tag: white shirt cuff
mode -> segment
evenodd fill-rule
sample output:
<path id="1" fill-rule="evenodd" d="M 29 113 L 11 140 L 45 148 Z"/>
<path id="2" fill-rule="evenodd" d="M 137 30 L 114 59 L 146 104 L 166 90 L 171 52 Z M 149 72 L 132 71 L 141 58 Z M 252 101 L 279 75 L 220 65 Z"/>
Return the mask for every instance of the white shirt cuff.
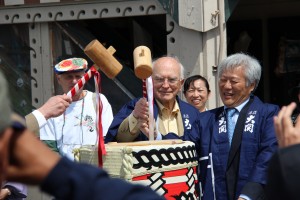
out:
<path id="1" fill-rule="evenodd" d="M 155 140 L 162 140 L 162 135 L 159 133 L 157 133 L 157 136 Z"/>
<path id="2" fill-rule="evenodd" d="M 242 193 L 239 197 L 244 199 L 247 200 L 251 200 L 251 198 L 243 194 Z"/>
<path id="3" fill-rule="evenodd" d="M 35 117 L 39 125 L 39 128 L 43 127 L 47 122 L 46 118 L 45 118 L 41 112 L 37 110 L 34 110 L 32 113 Z"/>

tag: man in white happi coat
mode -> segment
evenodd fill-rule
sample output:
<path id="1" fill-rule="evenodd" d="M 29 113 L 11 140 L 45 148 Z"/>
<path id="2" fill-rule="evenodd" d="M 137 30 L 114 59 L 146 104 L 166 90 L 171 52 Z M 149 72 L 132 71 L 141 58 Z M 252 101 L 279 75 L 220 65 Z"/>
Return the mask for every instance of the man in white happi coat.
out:
<path id="1" fill-rule="evenodd" d="M 96 145 L 98 140 L 96 125 L 97 126 L 96 118 L 97 114 L 96 107 L 96 94 L 89 91 L 81 89 L 72 98 L 66 95 L 82 77 L 84 75 L 87 68 L 87 60 L 80 58 L 71 58 L 59 62 L 54 68 L 57 80 L 62 89 L 64 94 L 51 97 L 45 104 L 28 115 L 26 117 L 27 127 L 37 133 L 41 140 L 45 143 L 53 150 L 64 156 L 66 156 L 72 160 L 74 160 L 73 150 L 84 145 Z M 102 94 L 99 95 L 102 103 L 102 118 L 103 136 L 105 136 L 110 125 L 113 119 L 113 115 L 111 107 L 106 97 Z"/>

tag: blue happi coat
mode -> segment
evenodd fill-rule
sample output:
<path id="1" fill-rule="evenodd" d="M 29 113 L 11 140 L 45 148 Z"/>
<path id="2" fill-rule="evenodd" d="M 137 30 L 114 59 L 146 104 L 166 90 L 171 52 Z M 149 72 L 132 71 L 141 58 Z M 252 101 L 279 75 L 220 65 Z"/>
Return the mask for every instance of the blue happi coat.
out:
<path id="1" fill-rule="evenodd" d="M 137 184 L 133 184 L 123 181 L 125 180 L 111 178 L 102 168 L 94 167 L 89 164 L 73 162 L 63 156 L 43 180 L 40 186 L 43 191 L 55 197 L 55 199 L 66 200 L 138 200 L 162 200 L 166 199 L 160 196 L 148 187 Z"/>
<path id="2" fill-rule="evenodd" d="M 139 99 L 140 98 L 136 98 L 131 101 L 122 107 L 119 112 L 115 115 L 112 123 L 110 127 L 106 136 L 105 141 L 106 143 L 116 141 L 116 137 L 118 130 L 119 127 L 123 120 L 129 116 L 132 112 L 136 103 Z M 192 128 L 191 124 L 196 123 L 194 122 L 198 119 L 199 113 L 199 112 L 196 108 L 189 104 L 179 99 L 179 97 L 176 97 L 176 102 L 177 100 L 180 109 L 184 130 L 184 134 L 191 131 L 193 129 Z M 141 132 L 137 138 L 136 137 L 135 141 L 144 141 L 149 139 Z M 163 139 L 173 139 L 178 138 L 176 137 L 178 136 L 173 133 L 168 133 L 167 135 L 163 136 Z M 154 118 L 156 121 L 158 114 L 158 106 L 154 100 Z"/>
<path id="3" fill-rule="evenodd" d="M 243 130 L 240 151 L 239 169 L 237 175 L 235 199 L 237 199 L 241 193 L 245 194 L 250 197 L 257 197 L 257 188 L 250 186 L 265 185 L 266 183 L 268 162 L 277 147 L 277 142 L 273 122 L 273 117 L 279 112 L 279 107 L 275 105 L 267 104 L 262 103 L 260 99 L 256 97 L 251 97 L 254 98 L 247 112 L 245 124 Z M 195 142 L 199 159 L 199 178 L 202 190 L 202 199 L 207 200 L 228 200 L 226 180 L 227 163 L 230 149 L 228 138 L 226 131 L 226 118 L 223 106 L 200 114 L 199 120 L 193 125 L 196 129 L 189 134 L 185 135 L 185 139 Z"/>

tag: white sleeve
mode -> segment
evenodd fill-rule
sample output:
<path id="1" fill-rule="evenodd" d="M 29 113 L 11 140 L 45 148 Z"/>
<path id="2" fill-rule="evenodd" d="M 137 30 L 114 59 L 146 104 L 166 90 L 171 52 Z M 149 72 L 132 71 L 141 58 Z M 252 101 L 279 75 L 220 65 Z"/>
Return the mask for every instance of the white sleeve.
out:
<path id="1" fill-rule="evenodd" d="M 40 131 L 39 129 L 40 140 L 56 140 L 55 132 L 52 120 L 51 118 L 47 120 L 46 119 L 42 114 L 40 111 L 36 110 L 35 109 L 32 113 L 35 117 L 39 125 Z"/>
<path id="2" fill-rule="evenodd" d="M 103 108 L 102 113 L 102 122 L 103 132 L 103 136 L 106 136 L 108 130 L 112 122 L 113 118 L 113 114 L 111 106 L 106 97 L 102 94 L 100 94 L 100 96 Z"/>
<path id="3" fill-rule="evenodd" d="M 40 128 L 44 126 L 47 122 L 46 118 L 45 118 L 41 112 L 37 110 L 34 110 L 32 113 L 36 119 L 38 123 L 39 127 Z"/>

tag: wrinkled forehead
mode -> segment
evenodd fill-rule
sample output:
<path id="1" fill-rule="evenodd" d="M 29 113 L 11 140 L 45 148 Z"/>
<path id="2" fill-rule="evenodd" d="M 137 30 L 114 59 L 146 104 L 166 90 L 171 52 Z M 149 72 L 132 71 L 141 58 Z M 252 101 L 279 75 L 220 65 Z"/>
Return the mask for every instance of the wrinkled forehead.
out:
<path id="1" fill-rule="evenodd" d="M 167 57 L 166 57 L 158 59 L 154 64 L 153 69 L 153 77 L 175 77 L 179 78 L 180 76 L 180 66 L 178 62 L 178 61 L 173 58 Z"/>
<path id="2" fill-rule="evenodd" d="M 230 66 L 222 69 L 222 71 L 220 73 L 220 77 L 225 76 L 241 76 L 241 75 L 245 76 L 245 70 L 244 66 L 240 65 L 236 65 L 238 66 Z"/>

